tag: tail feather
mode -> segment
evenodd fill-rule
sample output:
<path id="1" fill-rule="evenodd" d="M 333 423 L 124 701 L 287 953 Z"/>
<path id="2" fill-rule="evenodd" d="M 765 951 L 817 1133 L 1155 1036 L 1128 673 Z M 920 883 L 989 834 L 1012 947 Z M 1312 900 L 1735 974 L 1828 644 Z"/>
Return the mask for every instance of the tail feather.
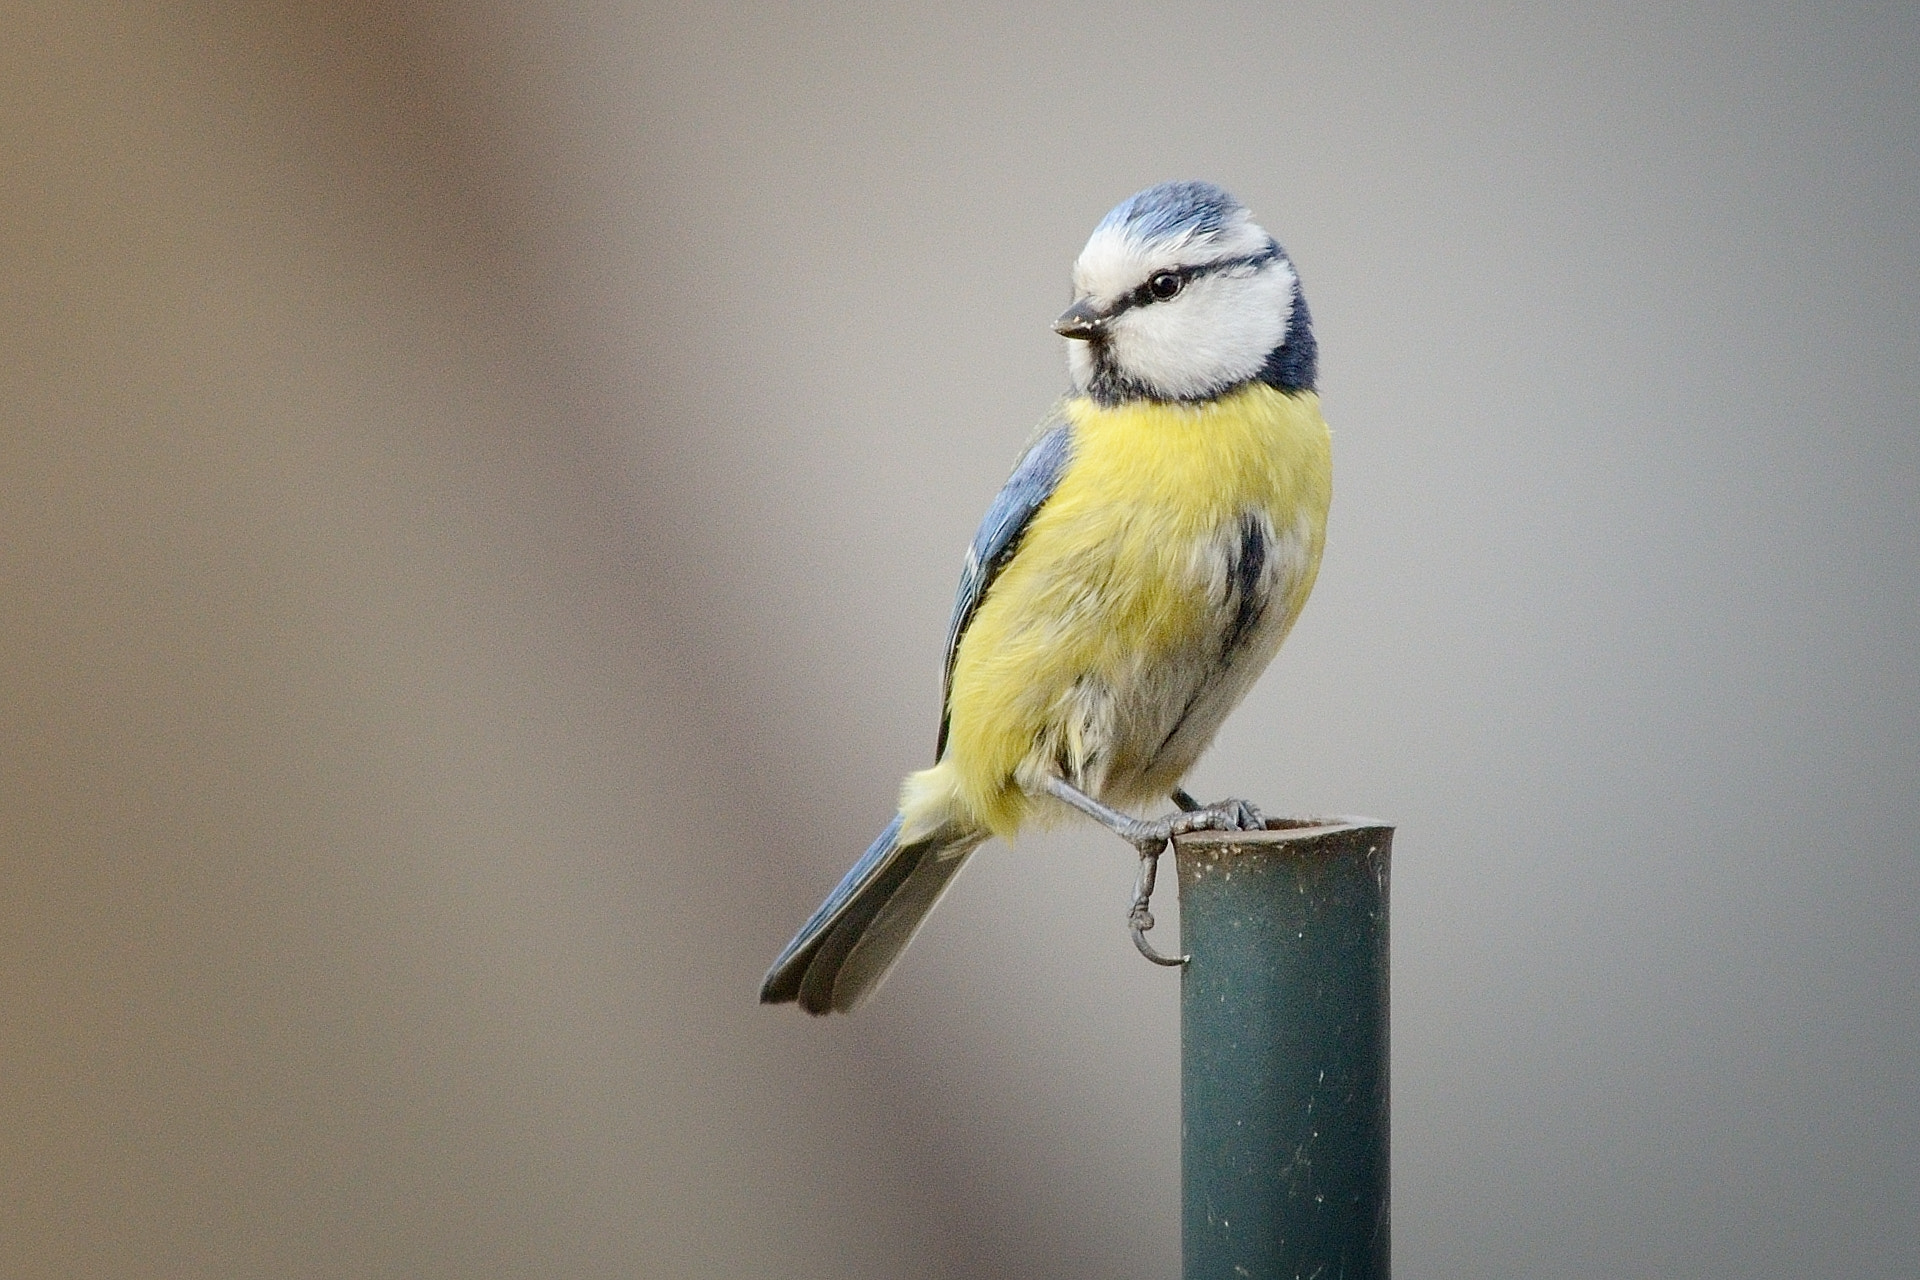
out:
<path id="1" fill-rule="evenodd" d="M 876 990 L 968 857 L 986 836 L 948 824 L 908 843 L 899 841 L 903 818 L 896 816 L 774 962 L 763 983 L 760 998 L 763 1003 L 797 1002 L 811 1014 L 851 1010 Z"/>

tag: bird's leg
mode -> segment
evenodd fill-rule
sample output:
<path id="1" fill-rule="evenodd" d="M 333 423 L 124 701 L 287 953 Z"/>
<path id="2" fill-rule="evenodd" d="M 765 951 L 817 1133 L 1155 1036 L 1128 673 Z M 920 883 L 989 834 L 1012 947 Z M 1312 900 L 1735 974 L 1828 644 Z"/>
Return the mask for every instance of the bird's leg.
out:
<path id="1" fill-rule="evenodd" d="M 1048 793 L 1090 817 L 1135 846 L 1141 860 L 1129 922 L 1136 945 L 1144 956 L 1155 963 L 1172 966 L 1184 963 L 1187 957 L 1166 957 L 1155 951 L 1144 936 L 1155 925 L 1149 906 L 1156 879 L 1158 859 L 1175 836 L 1201 830 L 1259 830 L 1265 823 L 1257 809 L 1243 801 L 1229 801 L 1203 808 L 1181 789 L 1172 796 L 1183 812 L 1156 819 L 1138 819 L 1113 809 L 1056 776 L 1045 780 Z"/>

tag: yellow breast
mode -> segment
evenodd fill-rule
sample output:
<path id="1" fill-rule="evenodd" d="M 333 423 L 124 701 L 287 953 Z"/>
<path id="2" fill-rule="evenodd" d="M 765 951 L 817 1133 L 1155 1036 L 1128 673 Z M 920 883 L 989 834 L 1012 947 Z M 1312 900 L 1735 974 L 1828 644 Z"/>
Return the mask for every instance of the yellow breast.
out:
<path id="1" fill-rule="evenodd" d="M 1284 394 L 1260 383 L 1220 400 L 1196 405 L 1140 403 L 1107 409 L 1082 399 L 1070 402 L 1064 414 L 1073 426 L 1074 460 L 1056 492 L 1036 518 L 1028 536 L 1035 542 L 1104 545 L 1162 582 L 1177 582 L 1183 573 L 1174 550 L 1252 508 L 1268 512 L 1276 529 L 1289 529 L 1304 517 L 1316 548 L 1323 536 L 1331 492 L 1330 436 L 1314 394 Z"/>
<path id="2" fill-rule="evenodd" d="M 1206 595 L 1209 573 L 1201 553 L 1217 531 L 1257 512 L 1300 548 L 1301 567 L 1286 578 L 1281 633 L 1304 603 L 1319 561 L 1331 491 L 1330 441 L 1315 395 L 1289 395 L 1256 384 L 1216 402 L 1192 405 L 1140 403 L 1105 409 L 1081 398 L 1064 406 L 1074 435 L 1071 461 L 1056 490 L 1033 519 L 1013 560 L 997 578 L 960 644 L 953 674 L 948 758 L 961 800 L 983 824 L 1004 835 L 1019 825 L 1027 807 L 1018 774 L 1046 764 L 1031 758 L 1038 749 L 1071 754 L 1079 745 L 1060 737 L 1100 730 L 1071 720 L 1063 711 L 1090 681 L 1124 689 L 1203 644 L 1217 644 Z"/>

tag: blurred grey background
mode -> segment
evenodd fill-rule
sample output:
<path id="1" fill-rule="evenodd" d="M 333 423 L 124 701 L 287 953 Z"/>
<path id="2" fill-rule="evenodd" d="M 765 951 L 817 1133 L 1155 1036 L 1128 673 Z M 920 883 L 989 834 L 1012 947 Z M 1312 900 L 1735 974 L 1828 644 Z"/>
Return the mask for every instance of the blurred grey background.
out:
<path id="1" fill-rule="evenodd" d="M 1148 1277 L 1177 1271 L 1177 979 L 1138 960 L 1123 928 L 1131 859 L 1111 838 L 1076 830 L 985 851 L 871 1007 L 828 1022 L 752 1003 L 762 968 L 888 814 L 898 777 L 931 756 L 945 618 L 963 544 L 1027 433 L 1064 385 L 1056 315 L 1072 255 L 1109 205 L 1153 180 L 1205 176 L 1239 193 L 1298 260 L 1319 325 L 1339 487 L 1322 583 L 1294 638 L 1194 780 L 1283 810 L 1365 812 L 1395 820 L 1395 1252 L 1402 1277 L 1913 1277 L 1920 1267 L 1920 19 L 1911 5 L 1336 5 L 108 4 L 11 4 L 0 46 L 0 848 L 0 1273 L 24 1276 Z"/>

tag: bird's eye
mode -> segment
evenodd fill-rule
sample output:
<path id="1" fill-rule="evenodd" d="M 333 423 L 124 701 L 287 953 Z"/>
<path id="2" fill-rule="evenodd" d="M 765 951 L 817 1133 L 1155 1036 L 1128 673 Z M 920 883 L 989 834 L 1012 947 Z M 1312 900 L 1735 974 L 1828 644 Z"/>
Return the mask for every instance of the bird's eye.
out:
<path id="1" fill-rule="evenodd" d="M 1147 284 L 1148 291 L 1155 300 L 1167 300 L 1177 295 L 1183 287 L 1185 282 L 1182 276 L 1172 271 L 1160 271 L 1151 276 Z"/>

